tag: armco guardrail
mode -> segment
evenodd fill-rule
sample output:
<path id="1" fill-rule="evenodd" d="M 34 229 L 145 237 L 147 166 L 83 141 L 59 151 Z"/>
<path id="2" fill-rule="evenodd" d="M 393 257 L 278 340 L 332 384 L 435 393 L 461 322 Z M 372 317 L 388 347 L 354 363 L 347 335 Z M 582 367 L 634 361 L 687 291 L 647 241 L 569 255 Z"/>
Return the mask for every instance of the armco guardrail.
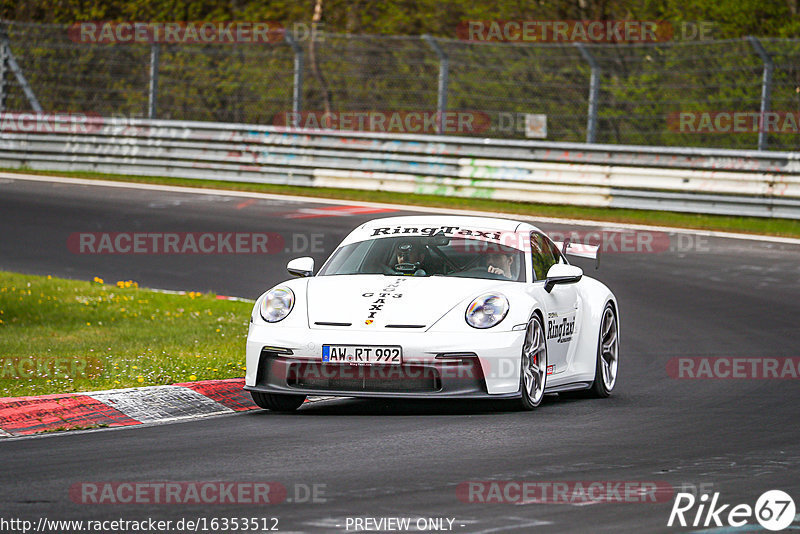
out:
<path id="1" fill-rule="evenodd" d="M 578 144 L 319 130 L 305 130 L 253 125 L 130 119 L 91 118 L 67 115 L 4 114 L 1 122 L 0 167 L 48 170 L 78 170 L 122 174 L 177 177 L 325 187 L 336 187 L 520 201 L 800 219 L 800 154 L 793 153 Z"/>

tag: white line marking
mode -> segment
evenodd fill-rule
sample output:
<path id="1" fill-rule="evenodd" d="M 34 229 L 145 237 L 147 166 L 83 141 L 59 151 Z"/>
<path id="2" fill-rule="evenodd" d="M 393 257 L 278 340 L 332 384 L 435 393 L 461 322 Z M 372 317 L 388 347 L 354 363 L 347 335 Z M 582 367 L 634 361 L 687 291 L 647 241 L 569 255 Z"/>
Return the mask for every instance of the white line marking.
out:
<path id="1" fill-rule="evenodd" d="M 541 499 L 531 499 L 527 500 L 522 500 L 512 504 L 519 506 L 534 504 L 553 504 Z M 565 503 L 571 506 L 589 506 L 602 503 L 604 501 L 598 500 L 590 500 L 588 501 L 579 502 L 571 503 Z"/>
<path id="2" fill-rule="evenodd" d="M 30 439 L 46 439 L 100 432 L 114 432 L 158 426 L 165 424 L 175 424 L 188 423 L 205 418 L 242 415 L 249 412 L 238 412 L 232 411 L 230 412 L 205 414 L 189 417 L 185 417 L 161 420 L 148 423 L 110 427 L 104 427 L 81 430 L 72 430 L 60 432 L 49 432 L 26 435 L 12 436 L 7 439 L 10 441 L 14 441 Z"/>
<path id="3" fill-rule="evenodd" d="M 703 236 L 800 245 L 800 239 L 783 237 L 726 232 L 662 226 L 577 219 L 530 216 L 510 213 L 454 209 L 385 203 L 368 202 L 318 197 L 311 197 L 215 189 L 204 189 L 180 186 L 172 186 L 126 182 L 120 182 L 37 175 L 24 175 L 4 172 L 0 172 L 0 178 L 41 182 L 50 182 L 77 185 L 98 186 L 205 195 L 220 195 L 232 197 L 253 198 L 311 203 L 360 206 L 429 213 L 461 215 L 474 215 L 488 217 L 500 217 L 518 220 L 580 226 L 596 226 L 612 228 L 671 232 Z"/>
<path id="4" fill-rule="evenodd" d="M 179 422 L 183 422 L 221 415 L 236 415 L 246 412 L 236 412 L 189 388 L 178 386 L 168 385 L 164 386 L 151 386 L 139 388 L 125 388 L 82 393 L 122 412 L 134 419 L 141 421 L 142 425 L 133 425 L 53 433 L 45 433 L 17 436 L 0 429 L 0 438 L 10 438 L 15 440 L 39 438 L 102 431 L 110 431 Z M 322 402 L 348 398 L 347 397 L 311 396 L 308 403 Z M 178 406 L 166 407 L 170 413 L 164 413 L 164 401 L 179 401 Z M 191 393 L 170 394 L 166 397 L 163 392 L 168 392 L 172 389 L 182 390 Z M 201 410 L 205 413 L 192 413 Z"/>
<path id="5" fill-rule="evenodd" d="M 88 392 L 87 395 L 109 406 L 118 410 L 131 418 L 144 423 L 171 421 L 187 418 L 192 418 L 204 415 L 233 412 L 234 411 L 193 390 L 185 387 L 168 385 L 95 392 Z"/>

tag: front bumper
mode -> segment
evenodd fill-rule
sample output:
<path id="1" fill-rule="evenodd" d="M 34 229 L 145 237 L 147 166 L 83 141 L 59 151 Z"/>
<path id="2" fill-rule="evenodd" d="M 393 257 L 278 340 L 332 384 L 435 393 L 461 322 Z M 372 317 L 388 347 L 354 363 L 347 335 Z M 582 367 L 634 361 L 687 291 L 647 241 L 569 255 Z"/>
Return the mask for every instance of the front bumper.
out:
<path id="1" fill-rule="evenodd" d="M 369 332 L 338 329 L 316 329 L 282 328 L 275 325 L 251 324 L 247 344 L 246 390 L 272 393 L 371 397 L 454 398 L 511 398 L 519 396 L 519 370 L 524 331 L 443 333 L 429 332 Z M 322 344 L 401 345 L 403 352 L 403 365 L 361 365 L 321 363 Z"/>

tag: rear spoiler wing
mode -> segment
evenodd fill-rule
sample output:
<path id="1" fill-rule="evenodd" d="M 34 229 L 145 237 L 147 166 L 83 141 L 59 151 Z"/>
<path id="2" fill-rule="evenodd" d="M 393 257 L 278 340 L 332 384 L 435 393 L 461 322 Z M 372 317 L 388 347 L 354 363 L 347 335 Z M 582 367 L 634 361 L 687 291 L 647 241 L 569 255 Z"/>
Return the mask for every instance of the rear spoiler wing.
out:
<path id="1" fill-rule="evenodd" d="M 600 246 L 580 243 L 571 243 L 569 239 L 562 242 L 554 241 L 554 244 L 561 250 L 563 254 L 578 257 L 595 260 L 595 269 L 599 268 L 599 260 Z"/>

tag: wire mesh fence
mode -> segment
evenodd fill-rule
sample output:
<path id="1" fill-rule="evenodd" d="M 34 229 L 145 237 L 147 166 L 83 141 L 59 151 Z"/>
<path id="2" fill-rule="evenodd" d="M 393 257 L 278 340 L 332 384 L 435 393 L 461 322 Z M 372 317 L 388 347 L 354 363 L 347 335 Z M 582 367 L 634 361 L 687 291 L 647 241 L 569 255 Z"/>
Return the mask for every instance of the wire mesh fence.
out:
<path id="1" fill-rule="evenodd" d="M 525 127 L 532 118 L 546 116 L 546 140 L 665 146 L 687 146 L 747 149 L 797 150 L 800 143 L 800 39 L 756 39 L 768 56 L 760 56 L 752 39 L 625 44 L 565 44 L 474 42 L 415 36 L 372 36 L 323 33 L 292 44 L 291 36 L 265 43 L 168 44 L 134 43 L 100 44 L 76 41 L 66 26 L 5 23 L 0 78 L 0 98 L 4 111 L 29 111 L 33 108 L 25 83 L 45 112 L 78 112 L 112 116 L 307 126 L 310 117 L 320 126 L 401 131 L 513 138 L 544 134 L 544 130 Z M 439 122 L 433 131 L 407 119 L 415 113 L 440 116 L 443 112 L 471 114 L 482 119 L 447 129 Z M 766 129 L 762 110 L 777 114 L 776 122 Z M 367 122 L 341 119 L 347 114 L 367 116 Z M 10 66 L 9 59 L 15 61 L 21 76 Z M 387 127 L 396 118 L 396 129 Z"/>

